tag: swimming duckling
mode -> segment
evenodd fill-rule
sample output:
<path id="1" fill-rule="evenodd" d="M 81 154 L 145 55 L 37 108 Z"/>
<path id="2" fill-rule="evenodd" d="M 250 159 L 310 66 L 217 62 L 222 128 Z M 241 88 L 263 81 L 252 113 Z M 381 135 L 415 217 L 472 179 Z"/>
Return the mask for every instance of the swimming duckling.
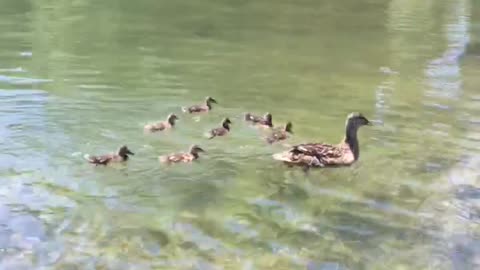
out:
<path id="1" fill-rule="evenodd" d="M 229 118 L 225 118 L 222 122 L 222 126 L 217 128 L 212 129 L 209 133 L 209 139 L 213 139 L 214 137 L 227 135 L 230 131 L 230 126 L 232 123 Z"/>
<path id="2" fill-rule="evenodd" d="M 207 112 L 211 110 L 212 110 L 212 103 L 214 103 L 218 104 L 218 102 L 214 99 L 211 97 L 206 97 L 205 102 L 205 104 L 199 105 L 195 105 L 188 107 L 184 107 L 182 108 L 183 112 L 188 113 L 194 113 Z"/>
<path id="3" fill-rule="evenodd" d="M 304 168 L 314 167 L 337 166 L 347 166 L 353 164 L 359 157 L 359 145 L 357 137 L 357 132 L 360 127 L 366 125 L 371 125 L 370 121 L 360 113 L 352 113 L 347 116 L 346 125 L 345 137 L 339 144 L 335 145 L 320 143 L 309 143 L 297 145 L 285 152 L 274 154 L 273 159 L 281 161 L 289 165 L 298 165 L 306 167 Z"/>
<path id="4" fill-rule="evenodd" d="M 180 119 L 174 114 L 169 114 L 166 120 L 158 123 L 153 124 L 149 124 L 145 125 L 144 130 L 150 132 L 155 132 L 173 128 L 175 125 L 176 120 Z"/>
<path id="5" fill-rule="evenodd" d="M 191 162 L 199 158 L 199 152 L 205 152 L 202 148 L 197 145 L 192 145 L 190 148 L 188 153 L 179 153 L 162 156 L 159 157 L 159 161 L 163 163 L 171 164 L 172 163 L 179 163 L 181 162 L 186 163 Z"/>
<path id="6" fill-rule="evenodd" d="M 250 113 L 246 113 L 245 116 L 245 121 L 249 122 L 255 125 L 257 125 L 268 128 L 272 128 L 273 126 L 272 118 L 272 114 L 271 114 L 267 112 L 263 117 L 254 115 Z"/>
<path id="7" fill-rule="evenodd" d="M 268 143 L 273 144 L 271 143 L 277 142 L 282 140 L 286 140 L 289 136 L 289 134 L 293 134 L 292 128 L 292 124 L 291 122 L 287 122 L 284 127 L 275 129 L 270 133 L 266 139 Z"/>
<path id="8" fill-rule="evenodd" d="M 129 159 L 129 155 L 134 155 L 134 153 L 130 151 L 126 145 L 120 147 L 116 153 L 107 154 L 99 156 L 94 156 L 86 155 L 84 156 L 86 160 L 90 163 L 97 165 L 95 166 L 102 165 L 107 165 L 111 163 L 115 163 L 124 162 L 128 160 Z"/>

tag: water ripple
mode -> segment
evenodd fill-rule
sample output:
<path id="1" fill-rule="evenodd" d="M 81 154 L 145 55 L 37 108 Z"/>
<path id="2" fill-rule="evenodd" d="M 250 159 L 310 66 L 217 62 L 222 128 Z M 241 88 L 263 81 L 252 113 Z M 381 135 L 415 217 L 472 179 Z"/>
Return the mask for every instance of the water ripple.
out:
<path id="1" fill-rule="evenodd" d="M 0 83 L 3 82 L 14 85 L 25 85 L 38 84 L 51 82 L 54 80 L 46 79 L 39 79 L 23 77 L 15 77 L 3 75 L 0 75 Z"/>

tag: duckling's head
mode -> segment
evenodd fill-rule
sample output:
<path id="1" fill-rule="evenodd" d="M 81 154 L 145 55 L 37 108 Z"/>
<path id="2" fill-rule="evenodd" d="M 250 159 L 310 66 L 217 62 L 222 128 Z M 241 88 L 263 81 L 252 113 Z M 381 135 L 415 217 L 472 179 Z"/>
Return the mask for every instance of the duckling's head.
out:
<path id="1" fill-rule="evenodd" d="M 218 104 L 218 102 L 213 98 L 209 96 L 207 97 L 206 98 L 206 103 L 209 104 L 213 103 Z"/>
<path id="2" fill-rule="evenodd" d="M 193 155 L 198 155 L 199 152 L 204 152 L 206 151 L 199 146 L 197 145 L 193 145 L 190 147 L 190 151 L 189 152 Z"/>
<path id="3" fill-rule="evenodd" d="M 291 122 L 288 122 L 286 123 L 284 128 L 285 132 L 287 132 L 291 134 L 293 134 L 292 126 L 293 128 L 293 126 Z"/>
<path id="4" fill-rule="evenodd" d="M 271 126 L 272 124 L 272 114 L 268 112 L 264 115 L 264 118 L 269 125 Z"/>
<path id="5" fill-rule="evenodd" d="M 129 155 L 134 155 L 134 153 L 130 151 L 128 147 L 125 145 L 122 146 L 118 149 L 117 154 L 120 156 L 125 157 Z"/>
<path id="6" fill-rule="evenodd" d="M 231 120 L 229 118 L 225 118 L 222 122 L 223 125 L 228 125 L 232 124 Z"/>
<path id="7" fill-rule="evenodd" d="M 230 126 L 232 123 L 230 119 L 229 118 L 225 118 L 222 122 L 222 127 L 228 130 L 230 130 Z"/>
<path id="8" fill-rule="evenodd" d="M 177 115 L 175 114 L 169 114 L 167 118 L 167 120 L 170 124 L 174 125 L 175 123 L 175 121 L 179 119 Z"/>
<path id="9" fill-rule="evenodd" d="M 357 128 L 361 126 L 368 125 L 372 125 L 370 121 L 364 116 L 360 113 L 356 112 L 353 112 L 348 115 L 346 123 L 347 127 L 355 127 Z"/>

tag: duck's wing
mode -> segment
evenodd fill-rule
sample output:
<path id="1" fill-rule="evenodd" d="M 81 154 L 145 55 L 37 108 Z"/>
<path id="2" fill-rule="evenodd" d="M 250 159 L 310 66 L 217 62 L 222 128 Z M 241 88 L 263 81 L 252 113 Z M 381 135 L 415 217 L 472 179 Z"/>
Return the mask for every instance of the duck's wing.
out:
<path id="1" fill-rule="evenodd" d="M 264 127 L 269 128 L 273 128 L 273 124 L 270 122 L 264 119 L 262 119 L 261 122 L 258 122 L 264 126 Z"/>
<path id="2" fill-rule="evenodd" d="M 162 156 L 159 158 L 161 162 L 168 163 L 176 163 L 184 161 L 185 155 L 184 153 L 176 153 L 178 154 L 174 154 Z"/>
<path id="3" fill-rule="evenodd" d="M 275 127 L 271 129 L 273 133 L 277 133 L 286 131 L 285 130 L 284 127 Z"/>
<path id="4" fill-rule="evenodd" d="M 224 128 L 222 127 L 218 127 L 220 128 L 215 128 L 210 131 L 209 135 L 209 139 L 211 139 L 217 136 L 221 136 L 225 135 L 228 131 Z"/>
<path id="5" fill-rule="evenodd" d="M 208 134 L 208 139 L 212 139 L 218 135 L 219 133 L 219 128 L 217 128 L 210 130 L 210 132 Z"/>
<path id="6" fill-rule="evenodd" d="M 326 165 L 335 164 L 336 161 L 342 158 L 343 153 L 341 149 L 336 146 L 328 144 L 320 143 L 310 143 L 306 144 L 302 144 L 294 146 L 293 148 L 285 152 L 276 154 L 272 157 L 277 160 L 283 161 L 289 163 L 309 166 L 313 166 L 322 167 Z"/>
<path id="7" fill-rule="evenodd" d="M 101 165 L 105 165 L 109 163 L 113 158 L 114 157 L 110 154 L 106 154 L 108 155 L 96 156 L 88 156 L 86 157 L 87 161 L 93 164 Z"/>
<path id="8" fill-rule="evenodd" d="M 246 113 L 245 116 L 245 120 L 250 122 L 257 123 L 261 121 L 262 119 L 261 117 L 254 115 L 250 113 Z"/>
<path id="9" fill-rule="evenodd" d="M 206 109 L 204 105 L 194 105 L 189 107 L 183 108 L 183 111 L 189 113 L 201 112 L 206 111 Z"/>
<path id="10" fill-rule="evenodd" d="M 162 131 L 166 129 L 167 128 L 167 124 L 165 122 L 161 122 L 154 125 L 154 130 L 157 131 Z"/>
<path id="11" fill-rule="evenodd" d="M 283 132 L 279 130 L 275 131 L 273 131 L 266 139 L 269 144 L 273 143 L 277 141 L 284 140 L 287 138 L 287 135 Z"/>
<path id="12" fill-rule="evenodd" d="M 268 136 L 266 139 L 266 140 L 269 144 L 273 144 L 275 142 L 279 140 L 275 137 L 273 136 Z"/>
<path id="13" fill-rule="evenodd" d="M 301 154 L 305 155 L 314 156 L 321 160 L 325 159 L 340 158 L 343 154 L 342 149 L 337 146 L 329 144 L 319 143 L 311 143 L 307 144 L 302 144 L 294 146 L 290 151 L 294 154 Z"/>
<path id="14" fill-rule="evenodd" d="M 251 114 L 247 113 L 245 116 L 245 120 L 248 122 L 250 122 L 253 124 L 258 125 L 262 125 L 271 128 L 272 126 L 272 124 L 267 120 L 263 117 L 262 116 L 258 116 Z"/>
<path id="15" fill-rule="evenodd" d="M 160 123 L 150 124 L 146 125 L 145 128 L 146 130 L 151 131 L 161 131 L 165 129 L 166 128 L 166 124 L 163 122 L 158 122 Z"/>

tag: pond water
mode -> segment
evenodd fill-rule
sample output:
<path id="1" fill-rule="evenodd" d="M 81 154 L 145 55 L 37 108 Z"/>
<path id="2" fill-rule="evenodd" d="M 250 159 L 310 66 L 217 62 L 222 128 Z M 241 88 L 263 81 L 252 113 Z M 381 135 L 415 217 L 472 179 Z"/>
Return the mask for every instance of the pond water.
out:
<path id="1" fill-rule="evenodd" d="M 478 1 L 458 0 L 421 1 L 413 0 L 369 0 L 345 1 L 282 0 L 136 1 L 118 0 L 90 1 L 0 0 L 0 233 L 0 269 L 322 269 L 480 269 L 480 251 L 480 6 Z M 346 114 L 359 110 L 377 124 L 360 130 L 361 159 L 351 167 L 317 170 L 307 173 L 273 162 L 271 155 L 284 149 L 284 144 L 269 146 L 260 137 L 260 132 L 242 122 L 243 112 L 271 112 L 277 125 L 292 120 L 295 134 L 287 144 L 307 142 L 337 142 L 342 138 Z M 125 143 L 137 154 L 124 166 L 94 167 L 85 162 L 82 155 L 109 153 Z M 184 150 L 196 142 L 209 152 L 194 164 L 165 167 L 158 164 L 158 155 Z M 176 129 L 162 134 L 144 135 L 143 124 L 163 119 L 172 111 L 181 115 Z M 179 107 L 201 102 L 208 95 L 220 101 L 208 115 L 192 116 L 181 114 Z M 227 116 L 234 121 L 230 136 L 207 141 L 203 134 Z"/>

